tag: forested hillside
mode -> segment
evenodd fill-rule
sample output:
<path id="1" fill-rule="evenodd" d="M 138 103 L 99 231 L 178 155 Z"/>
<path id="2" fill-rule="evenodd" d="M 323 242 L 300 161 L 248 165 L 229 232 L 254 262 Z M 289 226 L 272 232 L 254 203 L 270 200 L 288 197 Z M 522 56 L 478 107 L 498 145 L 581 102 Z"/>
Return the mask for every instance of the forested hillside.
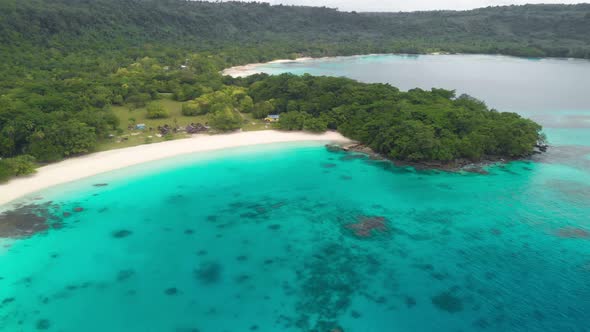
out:
<path id="1" fill-rule="evenodd" d="M 341 81 L 286 80 L 294 85 L 327 84 L 326 89 L 318 89 L 325 95 L 296 94 L 286 95 L 276 89 L 276 96 L 262 96 L 255 86 L 281 84 L 287 81 L 267 79 L 257 83 L 223 78 L 218 72 L 228 66 L 288 57 L 390 52 L 422 53 L 435 51 L 497 53 L 527 56 L 564 56 L 590 58 L 590 5 L 501 7 L 462 12 L 382 13 L 348 13 L 326 8 L 275 6 L 260 3 L 183 1 L 175 0 L 0 0 L 0 159 L 0 179 L 30 172 L 32 161 L 49 162 L 95 150 L 100 143 L 130 135 L 129 131 L 138 119 L 164 125 L 208 121 L 217 130 L 232 130 L 247 124 L 249 119 L 272 113 L 289 113 L 281 125 L 284 129 L 306 129 L 318 131 L 332 128 L 358 139 L 395 158 L 416 160 L 466 158 L 479 159 L 488 154 L 519 156 L 531 151 L 541 128 L 514 115 L 496 115 L 470 98 L 455 98 L 450 91 L 417 91 L 404 95 L 391 86 L 383 96 L 381 87 Z M 371 128 L 383 128 L 385 124 L 391 133 L 399 128 L 419 128 L 425 136 L 423 153 L 418 153 L 416 145 L 403 151 L 396 149 L 397 142 L 419 139 L 409 129 L 402 138 L 383 137 Z M 337 96 L 347 104 L 332 103 L 331 83 L 335 89 L 342 85 L 354 90 L 351 96 L 368 99 L 355 101 L 344 95 Z M 490 130 L 503 133 L 516 144 L 505 148 L 496 144 L 499 137 Z M 333 121 L 334 108 L 346 114 L 346 121 Z M 510 130 L 496 130 L 506 119 Z M 436 116 L 437 108 L 444 109 L 445 119 Z M 451 148 L 442 151 L 439 146 L 452 142 Z M 290 117 L 298 121 L 292 128 L 287 124 Z M 461 118 L 461 126 L 448 119 Z M 381 96 L 388 103 L 376 103 Z M 376 140 L 387 141 L 387 147 Z"/>
<path id="2" fill-rule="evenodd" d="M 536 5 L 500 7 L 460 12 L 444 11 L 388 14 L 348 13 L 326 8 L 286 6 L 272 6 L 260 3 L 222 2 L 214 3 L 195 1 L 157 0 L 1 0 L 0 5 L 0 44 L 5 45 L 31 45 L 56 48 L 61 51 L 91 46 L 109 49 L 133 46 L 144 47 L 146 42 L 180 46 L 193 50 L 217 49 L 229 46 L 254 46 L 260 43 L 281 42 L 286 51 L 323 53 L 346 52 L 390 52 L 394 51 L 419 52 L 434 50 L 465 52 L 504 53 L 520 55 L 590 57 L 590 5 Z"/>

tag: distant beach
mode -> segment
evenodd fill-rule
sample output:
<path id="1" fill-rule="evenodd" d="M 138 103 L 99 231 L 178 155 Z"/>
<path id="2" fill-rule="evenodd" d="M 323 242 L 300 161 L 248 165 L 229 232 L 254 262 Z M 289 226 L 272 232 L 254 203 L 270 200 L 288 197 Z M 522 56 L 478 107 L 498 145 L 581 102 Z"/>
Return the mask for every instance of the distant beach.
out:
<path id="1" fill-rule="evenodd" d="M 264 63 L 254 63 L 241 66 L 237 66 L 225 69 L 221 73 L 224 75 L 235 77 L 245 77 L 259 73 L 263 73 L 257 68 L 262 65 L 275 64 L 294 62 L 298 62 L 312 60 L 315 58 L 307 57 L 301 57 L 303 58 L 291 59 L 281 59 L 268 62 Z"/>
<path id="2" fill-rule="evenodd" d="M 317 135 L 300 132 L 284 132 L 269 130 L 267 131 L 245 132 L 210 136 L 196 135 L 192 138 L 139 146 L 102 152 L 69 159 L 39 168 L 35 174 L 31 176 L 14 179 L 7 183 L 0 186 L 0 205 L 8 203 L 21 197 L 53 186 L 78 180 L 103 173 L 139 164 L 168 158 L 185 154 L 264 144 L 295 142 L 316 141 L 331 143 L 345 143 L 350 141 L 335 131 Z"/>

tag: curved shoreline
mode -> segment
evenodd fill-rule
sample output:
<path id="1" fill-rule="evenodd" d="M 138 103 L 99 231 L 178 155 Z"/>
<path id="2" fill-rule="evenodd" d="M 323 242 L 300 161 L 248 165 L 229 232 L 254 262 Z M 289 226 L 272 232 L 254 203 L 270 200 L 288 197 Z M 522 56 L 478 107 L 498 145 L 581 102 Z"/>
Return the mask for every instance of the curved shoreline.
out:
<path id="1" fill-rule="evenodd" d="M 53 164 L 41 167 L 31 176 L 14 179 L 5 184 L 0 185 L 0 205 L 6 204 L 33 193 L 58 185 L 79 180 L 100 174 L 136 165 L 192 153 L 205 152 L 240 147 L 277 143 L 300 142 L 313 141 L 331 143 L 346 143 L 351 141 L 336 132 L 328 132 L 318 135 L 300 132 L 283 132 L 271 130 L 266 131 L 244 132 L 211 136 L 197 135 L 191 138 L 113 150 L 72 158 Z"/>
<path id="2" fill-rule="evenodd" d="M 309 57 L 302 57 L 294 59 L 279 59 L 261 63 L 253 63 L 226 68 L 220 72 L 221 74 L 237 78 L 250 76 L 256 74 L 264 73 L 264 71 L 258 69 L 258 67 L 271 64 L 289 63 L 296 62 L 317 61 L 344 58 L 353 58 L 375 56 L 458 56 L 488 56 L 505 57 L 519 59 L 532 59 L 534 58 L 502 54 L 469 53 L 459 53 L 437 52 L 431 53 L 410 54 L 404 53 L 382 53 L 360 54 L 341 56 Z M 575 61 L 590 61 L 590 59 L 578 58 L 548 57 L 542 57 L 533 59 L 537 59 Z"/>

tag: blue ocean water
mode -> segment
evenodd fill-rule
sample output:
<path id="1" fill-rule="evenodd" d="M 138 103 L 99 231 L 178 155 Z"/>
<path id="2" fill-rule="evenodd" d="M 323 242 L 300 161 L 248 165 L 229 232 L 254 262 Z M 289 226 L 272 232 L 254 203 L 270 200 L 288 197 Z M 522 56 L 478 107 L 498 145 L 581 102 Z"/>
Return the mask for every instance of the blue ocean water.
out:
<path id="1" fill-rule="evenodd" d="M 488 174 L 423 171 L 368 159 L 362 155 L 333 152 L 318 143 L 268 145 L 196 155 L 138 166 L 53 188 L 24 199 L 18 209 L 21 219 L 9 216 L 36 231 L 21 237 L 0 239 L 0 331 L 172 331 L 176 332 L 271 331 L 365 332 L 400 331 L 590 331 L 590 154 L 587 128 L 547 127 L 548 138 L 556 142 L 548 153 L 526 161 L 488 167 Z M 567 114 L 578 111 L 566 104 Z"/>

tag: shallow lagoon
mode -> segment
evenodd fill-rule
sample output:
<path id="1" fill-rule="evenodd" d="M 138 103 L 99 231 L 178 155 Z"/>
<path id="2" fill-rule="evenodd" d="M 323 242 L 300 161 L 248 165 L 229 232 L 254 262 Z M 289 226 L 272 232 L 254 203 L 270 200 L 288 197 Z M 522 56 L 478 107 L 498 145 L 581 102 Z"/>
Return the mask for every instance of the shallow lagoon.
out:
<path id="1" fill-rule="evenodd" d="M 338 327 L 345 331 L 588 331 L 590 321 L 590 149 L 585 128 L 573 136 L 568 128 L 548 127 L 549 139 L 560 139 L 550 153 L 531 161 L 491 167 L 488 175 L 418 171 L 339 152 L 331 152 L 319 144 L 273 145 L 184 157 L 122 170 L 52 189 L 24 200 L 32 212 L 48 216 L 47 229 L 22 239 L 0 239 L 0 331 L 332 331 Z"/>

